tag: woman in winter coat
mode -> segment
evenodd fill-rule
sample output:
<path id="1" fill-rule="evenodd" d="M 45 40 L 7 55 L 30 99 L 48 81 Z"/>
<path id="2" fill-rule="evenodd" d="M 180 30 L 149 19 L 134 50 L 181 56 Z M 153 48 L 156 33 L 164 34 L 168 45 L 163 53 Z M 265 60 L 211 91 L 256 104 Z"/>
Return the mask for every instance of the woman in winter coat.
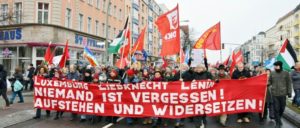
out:
<path id="1" fill-rule="evenodd" d="M 54 76 L 50 79 L 55 80 L 63 80 L 62 75 L 63 73 L 57 68 L 55 68 L 54 71 Z M 57 120 L 62 117 L 63 113 L 63 111 L 59 111 L 59 109 L 56 113 L 56 115 L 54 119 L 55 120 Z"/>
<path id="2" fill-rule="evenodd" d="M 157 82 L 159 82 L 164 81 L 163 76 L 162 78 L 161 72 L 157 71 L 155 71 L 154 75 L 154 79 L 153 77 L 152 81 Z M 161 123 L 161 119 L 160 119 L 156 117 L 151 118 L 153 119 L 152 128 L 157 128 L 159 123 L 160 121 Z"/>
<path id="3" fill-rule="evenodd" d="M 84 71 L 83 82 L 90 83 L 93 81 L 92 72 L 90 69 L 87 69 Z M 87 118 L 87 116 L 85 115 L 81 115 L 80 123 L 81 122 L 85 122 Z"/>

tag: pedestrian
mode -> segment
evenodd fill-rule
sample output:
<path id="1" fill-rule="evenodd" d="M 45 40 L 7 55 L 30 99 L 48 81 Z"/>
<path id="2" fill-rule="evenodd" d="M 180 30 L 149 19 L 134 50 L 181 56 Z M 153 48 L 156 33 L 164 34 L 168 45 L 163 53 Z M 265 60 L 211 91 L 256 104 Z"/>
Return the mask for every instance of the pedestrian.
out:
<path id="1" fill-rule="evenodd" d="M 17 67 L 15 70 L 15 73 L 14 73 L 12 78 L 9 79 L 10 82 L 11 80 L 11 84 L 12 92 L 13 92 L 10 100 L 10 104 L 13 104 L 14 100 L 17 94 L 19 96 L 19 100 L 18 103 L 24 103 L 23 94 L 22 96 L 23 87 L 22 82 L 23 84 L 23 76 L 20 68 Z M 18 86 L 20 86 L 20 89 L 16 90 L 17 85 Z"/>
<path id="2" fill-rule="evenodd" d="M 274 108 L 275 112 L 275 116 L 276 126 L 275 128 L 281 128 L 283 124 L 281 119 L 285 109 L 286 105 L 286 97 L 287 95 L 290 99 L 291 97 L 291 78 L 288 72 L 284 71 L 282 65 L 284 64 L 280 61 L 276 61 L 274 64 L 274 69 L 276 70 L 272 72 L 269 79 L 269 83 L 271 84 L 271 93 L 273 97 Z"/>
<path id="3" fill-rule="evenodd" d="M 41 65 L 38 69 L 40 70 L 37 72 L 37 76 L 40 77 L 45 78 L 49 78 L 48 71 L 46 67 L 47 66 Z M 36 116 L 33 117 L 33 119 L 37 119 L 41 118 L 41 109 L 39 108 L 37 108 L 36 112 Z M 50 110 L 46 110 L 46 116 L 49 117 L 50 117 Z"/>
<path id="4" fill-rule="evenodd" d="M 7 95 L 7 82 L 6 80 L 7 76 L 7 72 L 3 69 L 3 65 L 1 63 L 0 66 L 0 97 L 2 94 L 3 100 L 4 98 L 6 105 L 2 108 L 5 109 L 9 108 L 9 104 L 10 106 L 9 101 Z"/>
<path id="5" fill-rule="evenodd" d="M 210 72 L 208 72 L 205 66 L 206 65 L 200 64 L 196 66 L 194 70 L 193 79 L 194 80 L 212 80 L 213 78 Z M 194 117 L 194 124 L 196 128 L 203 128 L 205 127 L 207 123 L 206 119 L 206 115 L 200 115 L 202 116 L 198 116 Z"/>
<path id="6" fill-rule="evenodd" d="M 237 70 L 234 71 L 232 75 L 232 79 L 238 79 L 240 80 L 245 79 L 251 77 L 249 70 L 246 70 L 243 63 L 239 63 L 237 66 Z M 250 113 L 240 113 L 236 115 L 238 116 L 237 123 L 241 123 L 243 122 L 248 123 L 252 122 L 250 120 Z"/>
<path id="7" fill-rule="evenodd" d="M 297 62 L 295 65 L 295 70 L 291 72 L 291 76 L 293 87 L 295 94 L 294 98 L 293 99 L 293 103 L 292 101 L 293 106 L 300 108 L 300 62 Z"/>
<path id="8" fill-rule="evenodd" d="M 225 67 L 222 63 L 220 66 L 219 64 L 218 71 L 218 72 L 215 77 L 216 81 L 222 80 L 226 79 L 225 80 L 231 79 L 229 75 L 227 74 L 225 70 Z M 227 118 L 227 114 L 222 114 L 219 119 L 220 124 L 224 127 L 228 126 L 226 124 Z"/>
<path id="9" fill-rule="evenodd" d="M 34 84 L 33 78 L 35 70 L 35 67 L 34 69 L 33 64 L 31 64 L 28 66 L 28 70 L 27 68 L 28 73 L 27 77 L 29 80 L 30 87 L 29 88 L 32 92 Z M 24 89 L 27 90 L 27 88 Z"/>

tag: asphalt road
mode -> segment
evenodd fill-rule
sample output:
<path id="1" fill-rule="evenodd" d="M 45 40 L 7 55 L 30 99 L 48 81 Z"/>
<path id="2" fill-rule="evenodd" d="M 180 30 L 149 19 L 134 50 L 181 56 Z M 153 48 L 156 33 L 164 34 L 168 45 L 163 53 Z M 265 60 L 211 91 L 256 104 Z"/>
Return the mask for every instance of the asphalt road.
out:
<path id="1" fill-rule="evenodd" d="M 116 124 L 111 125 L 112 124 L 106 123 L 103 118 L 102 121 L 95 124 L 92 124 L 89 122 L 80 123 L 77 119 L 77 121 L 70 121 L 70 114 L 65 114 L 62 119 L 57 120 L 53 120 L 54 114 L 56 113 L 52 113 L 51 117 L 42 117 L 42 119 L 34 120 L 32 119 L 28 121 L 24 122 L 8 127 L 9 128 L 100 128 L 102 127 L 107 128 L 110 126 L 110 128 L 151 128 L 151 125 L 143 125 L 141 119 L 136 122 L 132 125 L 128 125 L 126 124 L 126 120 L 125 118 L 121 120 Z M 270 120 L 268 120 L 264 123 L 259 123 L 257 114 L 253 114 L 252 117 L 252 122 L 248 124 L 237 124 L 235 121 L 237 116 L 233 115 L 229 116 L 228 124 L 228 128 L 274 128 L 275 124 L 275 122 Z M 207 128 L 220 128 L 221 126 L 217 121 L 216 117 L 208 117 L 208 123 Z M 297 128 L 291 124 L 291 123 L 284 119 L 283 120 L 283 124 L 284 122 L 283 128 Z M 189 119 L 186 119 L 183 128 L 194 128 L 193 122 L 192 124 L 189 120 Z M 174 128 L 173 121 L 171 121 L 168 126 L 169 127 L 159 126 L 161 128 Z"/>

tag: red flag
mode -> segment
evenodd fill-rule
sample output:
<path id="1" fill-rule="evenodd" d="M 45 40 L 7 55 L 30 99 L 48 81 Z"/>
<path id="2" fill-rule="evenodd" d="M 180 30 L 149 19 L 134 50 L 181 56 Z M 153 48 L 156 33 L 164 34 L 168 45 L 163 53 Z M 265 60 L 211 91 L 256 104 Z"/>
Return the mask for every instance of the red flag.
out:
<path id="1" fill-rule="evenodd" d="M 125 67 L 126 66 L 127 66 L 128 61 L 126 57 L 123 58 L 122 56 L 116 63 L 116 67 L 118 67 L 120 69 L 124 69 Z"/>
<path id="2" fill-rule="evenodd" d="M 125 34 L 125 38 L 126 38 L 124 43 L 120 49 L 121 57 L 122 58 L 127 57 L 130 52 L 130 31 L 128 27 L 125 31 L 126 31 Z"/>
<path id="3" fill-rule="evenodd" d="M 144 39 L 146 28 L 147 25 L 146 25 L 141 32 L 139 36 L 132 49 L 131 54 L 133 54 L 137 51 L 142 51 L 144 48 Z"/>
<path id="4" fill-rule="evenodd" d="M 162 56 L 173 55 L 174 55 L 180 52 L 180 36 L 179 13 L 178 4 L 175 8 L 164 14 L 159 17 L 155 23 L 157 25 L 162 37 L 162 47 L 160 55 Z"/>
<path id="5" fill-rule="evenodd" d="M 51 57 L 51 41 L 48 45 L 48 46 L 46 50 L 46 52 L 44 58 L 46 63 L 49 64 L 49 61 Z"/>
<path id="6" fill-rule="evenodd" d="M 168 62 L 164 57 L 163 59 L 163 63 L 162 68 L 166 68 L 168 66 Z"/>
<path id="7" fill-rule="evenodd" d="M 55 48 L 50 57 L 49 60 L 48 64 L 53 64 L 53 59 L 55 55 L 56 49 L 57 48 Z"/>
<path id="8" fill-rule="evenodd" d="M 61 59 L 59 63 L 59 67 L 61 68 L 65 67 L 65 64 L 66 62 L 69 58 L 68 44 L 68 40 L 66 43 L 65 49 L 64 47 L 64 52 Z"/>
<path id="9" fill-rule="evenodd" d="M 243 55 L 241 50 L 240 50 L 236 53 L 233 52 L 232 58 L 232 62 L 230 66 L 230 75 L 231 77 L 234 70 L 236 65 L 240 63 L 243 63 Z"/>
<path id="10" fill-rule="evenodd" d="M 220 22 L 210 28 L 202 35 L 201 36 L 195 44 L 194 47 L 196 49 L 202 49 L 217 50 L 221 50 L 221 41 L 220 26 Z"/>
<path id="11" fill-rule="evenodd" d="M 229 55 L 227 58 L 223 63 L 225 66 L 228 66 L 230 57 Z"/>

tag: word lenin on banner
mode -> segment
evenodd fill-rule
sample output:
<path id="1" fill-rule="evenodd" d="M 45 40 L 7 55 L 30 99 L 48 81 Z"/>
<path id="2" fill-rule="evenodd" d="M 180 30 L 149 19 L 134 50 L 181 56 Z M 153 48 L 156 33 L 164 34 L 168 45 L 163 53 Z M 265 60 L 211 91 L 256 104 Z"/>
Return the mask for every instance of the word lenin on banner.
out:
<path id="1" fill-rule="evenodd" d="M 149 81 L 133 84 L 105 83 L 99 84 L 93 84 L 81 82 L 53 80 L 46 79 L 38 77 L 35 78 L 34 105 L 35 107 L 48 110 L 58 110 L 81 114 L 89 114 L 103 116 L 143 117 L 183 118 L 201 115 L 215 116 L 222 114 L 230 114 L 246 112 L 261 112 L 264 110 L 264 106 L 267 83 L 267 75 L 263 75 L 242 80 L 221 80 L 218 84 L 210 80 L 182 82 L 181 81 L 169 82 L 153 82 Z"/>
<path id="2" fill-rule="evenodd" d="M 162 43 L 161 56 L 173 55 L 179 53 L 180 51 L 180 28 L 179 19 L 179 15 L 178 4 L 175 8 L 164 14 L 159 17 L 156 22 L 155 22 L 162 36 Z"/>

